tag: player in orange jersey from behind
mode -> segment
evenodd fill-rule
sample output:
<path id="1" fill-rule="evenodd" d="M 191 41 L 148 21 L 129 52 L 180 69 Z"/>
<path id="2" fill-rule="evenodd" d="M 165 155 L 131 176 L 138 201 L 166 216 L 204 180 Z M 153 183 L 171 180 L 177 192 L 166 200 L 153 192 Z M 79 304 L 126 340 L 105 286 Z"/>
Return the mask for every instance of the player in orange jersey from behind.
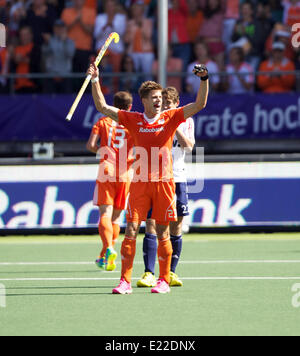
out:
<path id="1" fill-rule="evenodd" d="M 96 261 L 96 265 L 102 270 L 113 271 L 116 267 L 115 261 L 117 256 L 114 246 L 120 232 L 119 220 L 122 210 L 126 209 L 126 204 L 131 180 L 130 171 L 133 160 L 132 152 L 133 142 L 126 129 L 108 117 L 100 119 L 94 126 L 87 144 L 87 149 L 97 154 L 100 160 L 97 180 L 94 195 L 94 204 L 99 206 L 100 215 L 99 228 L 99 234 L 103 243 L 103 247 L 99 257 Z M 119 92 L 114 95 L 114 106 L 119 109 L 127 111 L 131 110 L 132 104 L 132 96 L 127 92 Z"/>
<path id="2" fill-rule="evenodd" d="M 99 70 L 95 64 L 91 64 L 87 73 L 92 76 L 92 93 L 97 110 L 127 128 L 134 141 L 136 156 L 134 177 L 130 187 L 130 193 L 127 211 L 127 225 L 124 240 L 121 247 L 122 263 L 121 278 L 119 286 L 113 289 L 113 294 L 132 294 L 131 280 L 136 247 L 136 240 L 141 222 L 146 220 L 148 212 L 152 206 L 152 217 L 156 222 L 158 242 L 158 257 L 160 274 L 157 286 L 152 289 L 151 293 L 170 293 L 170 269 L 172 254 L 172 246 L 169 233 L 169 222 L 177 220 L 176 208 L 175 189 L 172 166 L 172 155 L 171 151 L 174 136 L 178 126 L 188 118 L 196 114 L 206 106 L 208 94 L 208 75 L 207 68 L 202 65 L 195 65 L 194 72 L 202 81 L 195 101 L 183 107 L 161 112 L 162 102 L 162 87 L 157 83 L 150 81 L 142 83 L 139 93 L 144 109 L 144 113 L 133 113 L 118 109 L 107 104 L 99 83 Z"/>

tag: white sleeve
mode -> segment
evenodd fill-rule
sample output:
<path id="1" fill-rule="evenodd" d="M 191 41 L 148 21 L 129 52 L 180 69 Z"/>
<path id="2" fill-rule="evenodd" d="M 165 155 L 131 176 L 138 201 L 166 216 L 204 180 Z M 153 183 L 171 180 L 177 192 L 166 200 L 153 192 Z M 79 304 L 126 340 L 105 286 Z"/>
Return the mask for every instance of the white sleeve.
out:
<path id="1" fill-rule="evenodd" d="M 183 123 L 179 126 L 179 129 L 181 129 L 184 135 L 190 140 L 195 141 L 194 125 L 194 121 L 193 118 L 190 117 Z"/>
<path id="2" fill-rule="evenodd" d="M 193 117 L 192 119 L 191 117 L 186 120 L 187 126 L 187 136 L 190 140 L 195 141 L 195 127 Z"/>

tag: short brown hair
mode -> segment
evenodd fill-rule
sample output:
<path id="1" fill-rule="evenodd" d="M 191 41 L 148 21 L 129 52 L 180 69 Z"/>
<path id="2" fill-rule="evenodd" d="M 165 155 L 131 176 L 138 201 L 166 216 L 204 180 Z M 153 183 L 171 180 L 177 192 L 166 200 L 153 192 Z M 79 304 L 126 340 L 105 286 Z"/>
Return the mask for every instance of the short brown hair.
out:
<path id="1" fill-rule="evenodd" d="M 174 87 L 168 87 L 164 89 L 162 93 L 163 97 L 165 97 L 169 100 L 170 100 L 175 104 L 179 102 L 179 94 L 176 88 Z"/>
<path id="2" fill-rule="evenodd" d="M 146 98 L 147 98 L 150 92 L 154 90 L 158 90 L 163 91 L 163 87 L 159 84 L 153 81 L 147 81 L 143 83 L 139 89 L 139 95 L 141 99 Z"/>
<path id="3" fill-rule="evenodd" d="M 124 91 L 118 91 L 114 96 L 113 101 L 113 105 L 117 108 L 121 110 L 129 110 L 131 105 L 132 105 L 133 101 L 132 95 L 128 92 Z"/>

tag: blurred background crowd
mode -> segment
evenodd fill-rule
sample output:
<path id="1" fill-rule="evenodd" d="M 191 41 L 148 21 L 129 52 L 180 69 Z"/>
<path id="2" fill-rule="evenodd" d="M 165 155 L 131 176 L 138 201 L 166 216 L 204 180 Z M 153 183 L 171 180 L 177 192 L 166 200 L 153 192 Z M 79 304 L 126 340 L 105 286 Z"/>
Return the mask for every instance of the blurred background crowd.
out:
<path id="1" fill-rule="evenodd" d="M 105 94 L 113 93 L 117 90 L 128 90 L 134 94 L 143 80 L 156 79 L 158 70 L 157 0 L 10 0 L 0 0 L 0 22 L 7 27 L 7 47 L 0 49 L 0 93 L 8 93 L 12 91 L 19 93 L 66 93 L 77 92 L 83 79 L 77 73 L 85 73 L 89 64 L 112 31 L 119 33 L 121 39 L 119 43 L 112 43 L 107 54 L 101 62 L 102 84 Z M 298 77 L 295 71 L 300 69 L 300 51 L 292 45 L 292 25 L 300 22 L 300 0 L 169 0 L 169 42 L 167 67 L 168 75 L 168 85 L 174 86 L 181 92 L 196 93 L 199 86 L 199 80 L 191 74 L 195 63 L 205 63 L 211 75 L 211 89 L 213 93 L 224 92 L 236 94 L 257 91 L 268 93 L 288 92 L 300 90 Z M 11 81 L 9 75 L 34 73 L 32 77 L 20 76 Z M 47 80 L 39 78 L 41 72 Z"/>

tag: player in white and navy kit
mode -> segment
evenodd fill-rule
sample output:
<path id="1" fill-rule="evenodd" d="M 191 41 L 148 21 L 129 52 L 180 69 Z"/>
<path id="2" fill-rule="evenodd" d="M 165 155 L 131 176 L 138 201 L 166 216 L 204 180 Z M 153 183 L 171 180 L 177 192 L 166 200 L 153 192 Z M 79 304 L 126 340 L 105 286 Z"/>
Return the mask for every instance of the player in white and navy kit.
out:
<path id="1" fill-rule="evenodd" d="M 185 157 L 186 150 L 191 151 L 195 143 L 194 128 L 194 122 L 193 118 L 189 118 L 179 126 L 174 137 L 172 154 L 173 158 L 173 170 L 174 180 L 176 184 L 177 214 L 178 220 L 170 223 L 170 233 L 173 251 L 171 265 L 171 279 L 170 286 L 182 286 L 182 282 L 175 273 L 176 268 L 178 264 L 182 248 L 182 228 L 184 217 L 189 215 L 188 206 L 187 180 L 186 176 Z M 144 256 L 145 272 L 141 279 L 137 283 L 137 287 L 151 287 L 157 283 L 154 274 L 157 249 L 157 242 L 155 224 L 155 220 L 151 220 L 151 212 L 149 212 L 148 219 L 146 223 L 146 232 L 143 244 L 143 252 Z M 175 87 L 168 87 L 163 92 L 163 110 L 173 109 L 179 107 L 179 94 Z"/>

